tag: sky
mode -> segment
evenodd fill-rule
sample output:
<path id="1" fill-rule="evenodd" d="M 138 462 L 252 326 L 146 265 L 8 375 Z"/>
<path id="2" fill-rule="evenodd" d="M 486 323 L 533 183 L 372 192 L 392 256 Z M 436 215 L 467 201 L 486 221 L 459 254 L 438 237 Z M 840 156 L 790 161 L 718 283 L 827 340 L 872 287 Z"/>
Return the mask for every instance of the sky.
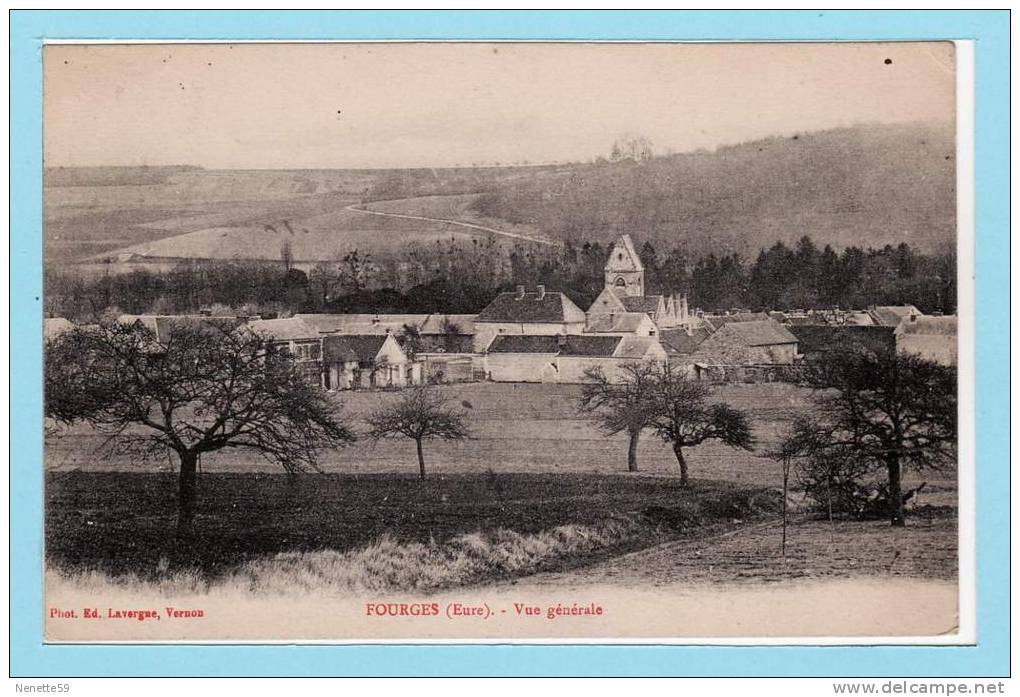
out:
<path id="1" fill-rule="evenodd" d="M 953 120 L 955 108 L 953 44 L 945 43 L 711 44 L 470 43 L 140 44 L 47 45 L 44 49 L 44 157 L 46 166 L 155 165 L 184 164 L 215 168 L 376 168 L 585 161 L 608 154 L 615 139 L 635 134 L 649 139 L 657 153 L 680 152 L 858 124 Z"/>

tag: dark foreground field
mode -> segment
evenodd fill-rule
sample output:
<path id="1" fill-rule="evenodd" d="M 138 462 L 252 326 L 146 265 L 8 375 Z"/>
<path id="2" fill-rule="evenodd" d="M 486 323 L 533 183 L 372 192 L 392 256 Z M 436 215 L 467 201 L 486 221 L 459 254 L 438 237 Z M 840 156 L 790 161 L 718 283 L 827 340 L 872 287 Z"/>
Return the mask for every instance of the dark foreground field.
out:
<path id="1" fill-rule="evenodd" d="M 396 543 L 444 544 L 459 536 L 494 533 L 533 536 L 567 525 L 579 539 L 604 534 L 607 524 L 615 525 L 606 545 L 568 543 L 541 568 L 611 551 L 624 552 L 671 538 L 775 515 L 780 499 L 773 490 L 699 479 L 692 489 L 682 489 L 676 480 L 638 475 L 489 473 L 474 475 L 436 475 L 422 484 L 414 476 L 311 474 L 306 475 L 206 473 L 201 475 L 199 512 L 196 521 L 198 540 L 190 556 L 177 552 L 174 541 L 175 479 L 167 474 L 69 472 L 48 474 L 46 490 L 46 554 L 48 565 L 69 572 L 96 570 L 115 576 L 125 573 L 149 578 L 168 566 L 192 569 L 211 579 L 253 560 L 269 558 L 279 553 L 358 550 L 384 539 Z"/>

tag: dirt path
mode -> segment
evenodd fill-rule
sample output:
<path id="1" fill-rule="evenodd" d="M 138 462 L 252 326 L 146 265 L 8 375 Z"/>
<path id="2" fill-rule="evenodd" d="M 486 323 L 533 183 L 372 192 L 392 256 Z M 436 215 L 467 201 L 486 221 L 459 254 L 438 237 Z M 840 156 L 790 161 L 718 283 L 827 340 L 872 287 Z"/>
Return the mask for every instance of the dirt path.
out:
<path id="1" fill-rule="evenodd" d="M 787 554 L 784 560 L 781 551 L 781 528 L 778 520 L 749 526 L 717 535 L 676 540 L 583 567 L 531 576 L 525 581 L 532 585 L 582 587 L 587 585 L 664 586 L 676 584 L 730 584 L 757 585 L 817 579 L 864 577 L 875 579 L 908 578 L 956 581 L 958 571 L 956 522 L 954 516 L 929 519 L 914 517 L 906 528 L 893 529 L 885 521 L 839 521 L 834 526 L 824 521 L 807 519 L 794 522 L 788 530 Z"/>
<path id="2" fill-rule="evenodd" d="M 515 233 L 457 220 L 405 214 L 390 213 L 368 209 L 352 203 L 344 208 L 349 211 L 368 215 L 443 223 L 477 230 L 510 238 L 551 246 L 557 246 L 554 242 L 519 233 Z"/>

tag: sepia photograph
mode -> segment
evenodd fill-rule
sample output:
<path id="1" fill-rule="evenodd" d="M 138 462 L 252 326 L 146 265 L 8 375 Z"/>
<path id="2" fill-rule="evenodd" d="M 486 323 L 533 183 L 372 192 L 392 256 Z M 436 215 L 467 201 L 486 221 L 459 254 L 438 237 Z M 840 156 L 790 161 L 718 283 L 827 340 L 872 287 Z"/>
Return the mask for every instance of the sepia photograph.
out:
<path id="1" fill-rule="evenodd" d="M 952 42 L 377 42 L 47 43 L 43 48 L 44 631 L 47 642 L 572 643 L 973 643 L 973 566 L 959 533 L 973 518 L 973 452 L 961 446 L 965 357 L 973 353 L 973 307 L 964 302 L 960 255 L 973 245 L 973 231 L 958 213 L 958 50 Z"/>

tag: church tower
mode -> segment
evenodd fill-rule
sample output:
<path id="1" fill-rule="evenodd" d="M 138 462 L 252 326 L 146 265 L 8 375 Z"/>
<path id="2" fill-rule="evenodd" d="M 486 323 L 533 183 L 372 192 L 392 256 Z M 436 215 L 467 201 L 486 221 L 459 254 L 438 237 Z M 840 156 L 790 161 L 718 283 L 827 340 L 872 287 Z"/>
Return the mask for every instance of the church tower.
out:
<path id="1" fill-rule="evenodd" d="M 644 269 L 638 254 L 629 235 L 624 233 L 615 242 L 604 269 L 605 273 L 605 286 L 619 296 L 644 296 Z"/>

